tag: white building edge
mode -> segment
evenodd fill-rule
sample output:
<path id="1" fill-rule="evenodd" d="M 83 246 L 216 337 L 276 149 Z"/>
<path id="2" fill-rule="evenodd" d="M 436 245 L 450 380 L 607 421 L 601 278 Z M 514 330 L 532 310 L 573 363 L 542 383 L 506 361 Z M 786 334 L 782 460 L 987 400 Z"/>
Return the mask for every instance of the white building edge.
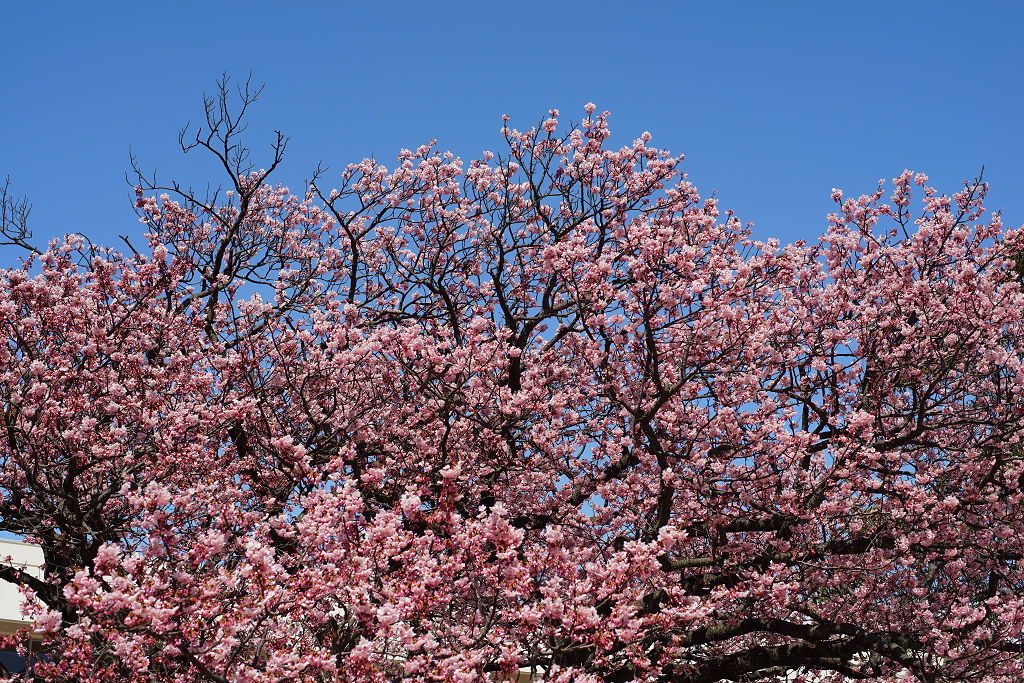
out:
<path id="1" fill-rule="evenodd" d="M 25 628 L 31 628 L 32 623 L 22 614 L 25 598 L 15 584 L 0 580 L 0 635 L 9 635 Z M 41 579 L 44 559 L 42 549 L 38 546 L 13 540 L 0 538 L 0 563 L 20 568 Z M 0 663 L 8 672 L 13 673 L 24 670 L 25 659 L 12 650 L 0 650 Z M 36 641 L 32 639 L 28 644 L 32 650 Z"/>
<path id="2" fill-rule="evenodd" d="M 0 562 L 27 570 L 31 574 L 42 579 L 43 552 L 39 546 L 8 539 L 0 539 Z M 10 634 L 20 629 L 31 625 L 22 614 L 25 598 L 19 591 L 18 587 L 5 581 L 0 581 L 0 634 Z"/>

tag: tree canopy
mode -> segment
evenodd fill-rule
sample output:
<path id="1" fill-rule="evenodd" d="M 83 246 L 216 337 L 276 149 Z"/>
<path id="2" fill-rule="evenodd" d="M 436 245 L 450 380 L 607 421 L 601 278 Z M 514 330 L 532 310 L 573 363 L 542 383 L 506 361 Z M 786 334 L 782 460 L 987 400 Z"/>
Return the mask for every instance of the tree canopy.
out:
<path id="1" fill-rule="evenodd" d="M 539 678 L 560 681 L 1017 681 L 1024 671 L 1024 546 L 1022 417 L 1024 297 L 1015 267 L 1023 236 L 983 210 L 987 186 L 980 178 L 947 196 L 910 171 L 858 198 L 833 191 L 836 208 L 820 241 L 785 246 L 753 239 L 749 227 L 697 191 L 674 156 L 653 146 L 647 132 L 622 149 L 609 145 L 608 115 L 588 104 L 580 121 L 566 124 L 555 110 L 529 131 L 504 127 L 500 151 L 467 162 L 430 144 L 400 152 L 391 166 L 368 158 L 332 176 L 322 169 L 298 194 L 271 182 L 288 140 L 279 134 L 262 168 L 239 139 L 252 90 L 233 100 L 226 85 L 206 102 L 204 126 L 181 134 L 182 149 L 204 151 L 224 166 L 223 188 L 206 194 L 137 174 L 136 207 L 146 232 L 115 250 L 70 234 L 0 273 L 0 529 L 42 546 L 44 579 L 5 564 L 0 575 L 38 598 L 31 616 L 49 651 L 29 674 L 44 680 L 303 681 L 486 680 L 528 669 Z M 7 241 L 29 247 L 25 225 L 4 215 Z M 28 211 L 3 197 L 18 220 Z"/>

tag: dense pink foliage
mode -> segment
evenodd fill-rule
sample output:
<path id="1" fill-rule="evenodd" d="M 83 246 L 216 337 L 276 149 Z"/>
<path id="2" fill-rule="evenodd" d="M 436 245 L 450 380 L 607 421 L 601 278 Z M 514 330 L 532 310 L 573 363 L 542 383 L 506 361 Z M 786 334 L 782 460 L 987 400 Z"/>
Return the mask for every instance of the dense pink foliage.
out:
<path id="1" fill-rule="evenodd" d="M 826 680 L 1017 681 L 1023 674 L 1024 451 L 1017 436 L 1022 421 L 1024 300 L 1013 257 L 1021 238 L 983 211 L 981 181 L 948 198 L 909 172 L 859 199 L 833 193 L 837 207 L 820 242 L 785 246 L 755 242 L 738 219 L 700 195 L 668 154 L 650 147 L 648 133 L 623 149 L 607 148 L 607 118 L 589 107 L 581 124 L 565 127 L 555 113 L 530 132 L 504 129 L 508 149 L 468 163 L 428 146 L 401 152 L 393 169 L 368 159 L 344 171 L 338 189 L 295 195 L 266 183 L 267 172 L 244 173 L 218 202 L 137 190 L 149 245 L 125 256 L 71 237 L 0 277 L 0 406 L 0 527 L 44 546 L 46 582 L 4 567 L 0 577 L 21 582 L 42 600 L 36 620 L 53 652 L 35 671 L 48 680 L 289 681 L 481 680 L 525 668 L 557 681 L 670 680 Z"/>

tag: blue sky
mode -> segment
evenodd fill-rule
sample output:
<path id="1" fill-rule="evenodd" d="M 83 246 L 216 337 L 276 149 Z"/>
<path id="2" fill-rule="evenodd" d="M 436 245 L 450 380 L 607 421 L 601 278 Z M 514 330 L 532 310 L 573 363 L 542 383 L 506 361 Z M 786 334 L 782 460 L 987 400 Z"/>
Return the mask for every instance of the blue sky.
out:
<path id="1" fill-rule="evenodd" d="M 32 223 L 38 242 L 69 232 L 83 232 L 99 243 L 114 243 L 118 234 L 140 234 L 124 179 L 130 146 L 145 168 L 157 170 L 159 178 L 201 185 L 217 177 L 203 158 L 183 157 L 177 147 L 177 129 L 201 115 L 201 98 L 222 72 L 267 83 L 261 102 L 253 112 L 248 139 L 260 159 L 277 127 L 293 138 L 276 181 L 299 189 L 321 159 L 335 169 L 371 154 L 387 163 L 398 150 L 434 139 L 466 160 L 500 145 L 500 115 L 508 112 L 517 128 L 530 127 L 552 107 L 577 120 L 588 100 L 612 112 L 613 142 L 626 143 L 647 129 L 658 146 L 686 155 L 685 169 L 704 194 L 716 190 L 723 206 L 756 223 L 756 236 L 814 240 L 823 230 L 832 186 L 858 195 L 907 168 L 928 173 L 939 189 L 954 191 L 984 165 L 991 185 L 990 208 L 1005 207 L 1008 225 L 1024 224 L 1024 40 L 1024 4 L 1013 2 L 485 2 L 294 2 L 59 3 L 11 2 L 4 9 L 5 34 L 0 51 L 4 72 L 0 100 L 0 176 L 11 174 L 14 192 L 27 195 L 33 204 Z M 14 264 L 10 250 L 0 251 L 1 265 Z"/>

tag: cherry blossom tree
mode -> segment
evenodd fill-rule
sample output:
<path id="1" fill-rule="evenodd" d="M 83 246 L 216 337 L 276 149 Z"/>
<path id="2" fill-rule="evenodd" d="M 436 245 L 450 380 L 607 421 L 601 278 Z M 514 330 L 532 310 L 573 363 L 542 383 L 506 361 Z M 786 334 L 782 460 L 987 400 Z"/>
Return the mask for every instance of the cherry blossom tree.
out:
<path id="1" fill-rule="evenodd" d="M 224 167 L 226 186 L 206 195 L 138 175 L 137 207 L 146 234 L 118 251 L 70 234 L 0 274 L 0 407 L 0 528 L 44 548 L 44 579 L 2 565 L 0 578 L 23 585 L 48 653 L 25 676 L 50 681 L 459 681 L 498 680 L 522 669 L 552 681 L 1017 681 L 1024 672 L 1024 451 L 1019 434 L 1024 418 L 1024 298 L 1017 260 L 1024 238 L 982 207 L 988 186 L 979 178 L 949 197 L 909 171 L 859 198 L 836 191 L 826 234 L 814 243 L 758 242 L 736 216 L 699 195 L 673 156 L 652 146 L 647 132 L 622 149 L 609 144 L 608 116 L 588 104 L 579 123 L 563 123 L 556 111 L 526 132 L 504 124 L 501 151 L 467 162 L 430 144 L 400 152 L 391 167 L 367 158 L 330 180 L 323 170 L 298 195 L 269 181 L 288 144 L 279 133 L 266 166 L 259 169 L 239 137 L 256 90 L 232 98 L 225 83 L 206 103 L 204 127 L 181 134 L 182 149 L 207 152 Z M 7 240 L 28 246 L 23 224 Z"/>

